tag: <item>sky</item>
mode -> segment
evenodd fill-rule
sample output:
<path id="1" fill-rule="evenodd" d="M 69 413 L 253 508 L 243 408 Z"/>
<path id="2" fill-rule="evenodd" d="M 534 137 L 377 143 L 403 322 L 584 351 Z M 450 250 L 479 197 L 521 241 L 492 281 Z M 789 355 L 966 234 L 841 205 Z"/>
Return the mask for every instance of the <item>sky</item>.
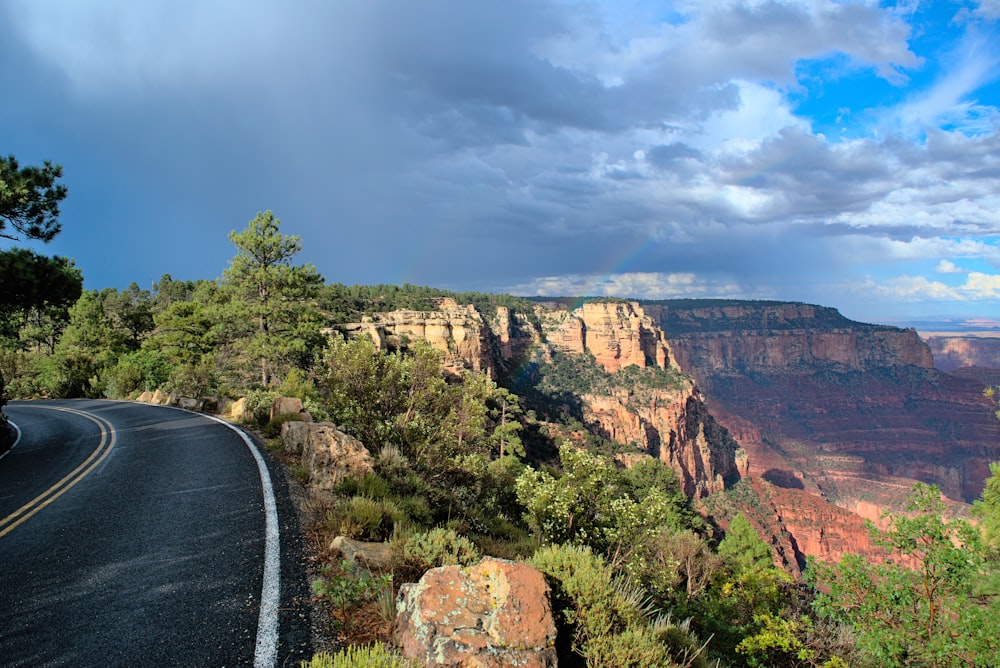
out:
<path id="1" fill-rule="evenodd" d="M 51 244 L 23 244 L 39 252 L 75 258 L 89 288 L 149 286 L 166 273 L 183 280 L 219 277 L 236 251 L 227 238 L 261 211 L 273 210 L 284 233 L 302 237 L 301 261 L 313 263 L 328 283 L 409 283 L 458 290 L 540 295 L 608 295 L 653 299 L 718 297 L 801 301 L 831 306 L 860 321 L 889 323 L 946 319 L 1000 322 L 1000 0 L 953 2 L 788 1 L 496 0 L 0 0 L 0 151 L 30 165 L 50 160 L 64 167 L 63 231 Z"/>

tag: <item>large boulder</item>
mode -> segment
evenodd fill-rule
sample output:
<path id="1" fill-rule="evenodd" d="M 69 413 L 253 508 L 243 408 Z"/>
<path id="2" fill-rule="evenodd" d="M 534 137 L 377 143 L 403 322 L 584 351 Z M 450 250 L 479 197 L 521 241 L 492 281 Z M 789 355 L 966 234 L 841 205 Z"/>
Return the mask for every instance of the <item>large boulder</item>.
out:
<path id="1" fill-rule="evenodd" d="M 274 398 L 270 411 L 269 419 L 273 420 L 282 415 L 296 415 L 301 420 L 307 422 L 311 422 L 312 418 L 305 409 L 302 400 L 298 398 L 282 397 Z"/>
<path id="2" fill-rule="evenodd" d="M 244 422 L 248 420 L 250 416 L 250 412 L 248 406 L 248 402 L 246 397 L 241 397 L 234 402 L 229 406 L 228 415 L 233 421 L 240 422 Z"/>
<path id="3" fill-rule="evenodd" d="M 373 460 L 371 455 L 361 442 L 340 430 L 332 423 L 313 423 L 297 421 L 283 423 L 281 434 L 287 452 L 301 455 L 301 462 L 309 470 L 311 486 L 323 489 L 332 489 L 341 483 L 346 478 L 362 479 L 367 474 L 373 472 Z"/>
<path id="4" fill-rule="evenodd" d="M 397 600 L 397 614 L 393 631 L 395 640 L 405 656 L 425 666 L 464 668 L 497 668 L 515 666 L 523 668 L 550 668 L 557 665 L 555 646 L 556 632 L 549 600 L 549 588 L 542 573 L 529 565 L 493 558 L 485 558 L 471 567 L 447 566 L 431 569 L 417 583 L 402 585 Z"/>
<path id="5" fill-rule="evenodd" d="M 150 403 L 161 405 L 165 404 L 167 400 L 167 395 L 159 388 L 155 390 L 150 399 Z"/>
<path id="6" fill-rule="evenodd" d="M 146 390 L 139 395 L 136 400 L 140 402 L 146 403 L 150 403 L 154 396 L 152 392 L 148 390 Z"/>
<path id="7" fill-rule="evenodd" d="M 201 400 L 199 399 L 188 397 L 179 397 L 176 405 L 181 408 L 192 411 L 201 411 L 203 405 Z"/>

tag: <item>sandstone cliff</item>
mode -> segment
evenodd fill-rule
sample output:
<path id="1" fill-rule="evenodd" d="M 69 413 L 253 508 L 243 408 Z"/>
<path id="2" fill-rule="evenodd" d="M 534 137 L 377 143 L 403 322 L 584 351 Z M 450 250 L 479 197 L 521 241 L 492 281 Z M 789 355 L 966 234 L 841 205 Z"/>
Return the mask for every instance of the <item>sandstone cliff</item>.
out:
<path id="1" fill-rule="evenodd" d="M 706 395 L 715 417 L 730 430 L 747 452 L 746 474 L 781 489 L 774 501 L 786 527 L 807 554 L 835 557 L 845 549 L 858 549 L 860 516 L 876 520 L 883 510 L 900 510 L 906 495 L 916 481 L 938 484 L 956 509 L 980 494 L 988 462 L 1000 458 L 1000 426 L 978 383 L 947 375 L 933 368 L 931 353 L 914 331 L 851 322 L 832 309 L 804 305 L 769 302 L 694 302 L 676 301 L 642 305 L 665 329 L 669 346 L 683 370 L 693 376 Z M 858 522 L 809 500 L 806 495 L 833 503 L 859 517 Z"/>
<path id="2" fill-rule="evenodd" d="M 446 298 L 441 300 L 436 310 L 424 311 L 400 310 L 366 316 L 358 323 L 339 325 L 339 329 L 351 336 L 365 335 L 370 337 L 379 349 L 399 348 L 411 341 L 422 340 L 444 353 L 446 370 L 457 375 L 464 369 L 488 372 L 494 378 L 526 355 L 531 346 L 539 341 L 539 333 L 523 314 L 512 313 L 507 307 L 498 307 L 489 321 L 472 305 L 459 306 L 454 300 Z"/>
<path id="3" fill-rule="evenodd" d="M 646 315 L 638 303 L 588 302 L 571 312 L 560 310 L 543 313 L 542 324 L 546 338 L 554 347 L 578 354 L 589 352 L 609 372 L 613 373 L 631 364 L 641 368 L 653 366 L 665 369 L 674 364 L 665 336 L 653 319 Z"/>
<path id="4" fill-rule="evenodd" d="M 737 444 L 709 413 L 692 381 L 679 372 L 663 332 L 637 303 L 588 303 L 574 310 L 537 308 L 530 318 L 501 307 L 491 316 L 445 298 L 436 311 L 396 311 L 371 315 L 360 322 L 341 327 L 348 335 L 369 335 L 381 348 L 402 346 L 407 341 L 422 339 L 445 353 L 447 367 L 456 374 L 463 368 L 487 371 L 495 378 L 522 379 L 532 356 L 550 360 L 553 354 L 590 355 L 611 375 L 629 367 L 662 369 L 674 372 L 671 383 L 661 388 L 623 389 L 599 393 L 585 392 L 579 397 L 583 421 L 591 432 L 659 458 L 676 470 L 686 493 L 699 497 L 719 490 L 738 477 L 736 462 Z"/>

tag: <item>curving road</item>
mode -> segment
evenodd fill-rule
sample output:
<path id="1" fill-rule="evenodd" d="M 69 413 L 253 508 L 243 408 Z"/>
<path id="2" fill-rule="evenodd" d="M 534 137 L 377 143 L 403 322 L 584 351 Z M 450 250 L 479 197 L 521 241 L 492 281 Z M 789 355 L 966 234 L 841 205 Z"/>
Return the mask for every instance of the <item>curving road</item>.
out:
<path id="1" fill-rule="evenodd" d="M 279 639 L 279 609 L 292 607 L 288 584 L 281 590 L 277 514 L 264 461 L 246 436 L 209 417 L 168 408 L 123 402 L 81 401 L 13 402 L 4 410 L 21 431 L 20 441 L 0 461 L 0 664 L 7 666 L 71 665 L 76 666 L 195 666 L 276 665 L 280 659 L 290 663 L 288 644 L 305 645 L 286 636 L 303 630 L 282 628 Z"/>

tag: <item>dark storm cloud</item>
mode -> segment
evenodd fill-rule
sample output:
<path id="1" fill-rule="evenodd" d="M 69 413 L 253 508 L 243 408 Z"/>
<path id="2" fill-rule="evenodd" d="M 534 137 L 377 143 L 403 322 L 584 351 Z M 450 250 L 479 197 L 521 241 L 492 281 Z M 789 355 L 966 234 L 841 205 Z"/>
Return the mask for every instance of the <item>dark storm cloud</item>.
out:
<path id="1" fill-rule="evenodd" d="M 641 21 L 628 5 L 529 1 L 487 2 L 374 0 L 370 2 L 108 2 L 97 8 L 70 1 L 47 5 L 15 0 L 0 9 L 0 82 L 19 106 L 0 109 L 10 152 L 64 162 L 72 195 L 65 212 L 64 253 L 77 256 L 93 287 L 157 278 L 164 271 L 188 278 L 218 276 L 232 252 L 225 233 L 270 208 L 304 241 L 304 256 L 332 281 L 355 282 L 405 281 L 482 288 L 529 285 L 535 276 L 554 287 L 560 275 L 647 272 L 628 289 L 652 289 L 652 275 L 686 272 L 708 278 L 677 277 L 670 288 L 776 294 L 809 272 L 820 282 L 838 273 L 865 240 L 878 252 L 907 255 L 907 239 L 945 234 L 948 229 L 995 230 L 997 132 L 976 137 L 929 128 L 925 145 L 897 132 L 832 143 L 793 113 L 783 94 L 796 86 L 796 63 L 833 54 L 900 84 L 920 60 L 908 47 L 910 27 L 899 13 L 862 2 L 677 4 L 678 21 Z M 909 245 L 934 254 L 939 246 Z"/>

